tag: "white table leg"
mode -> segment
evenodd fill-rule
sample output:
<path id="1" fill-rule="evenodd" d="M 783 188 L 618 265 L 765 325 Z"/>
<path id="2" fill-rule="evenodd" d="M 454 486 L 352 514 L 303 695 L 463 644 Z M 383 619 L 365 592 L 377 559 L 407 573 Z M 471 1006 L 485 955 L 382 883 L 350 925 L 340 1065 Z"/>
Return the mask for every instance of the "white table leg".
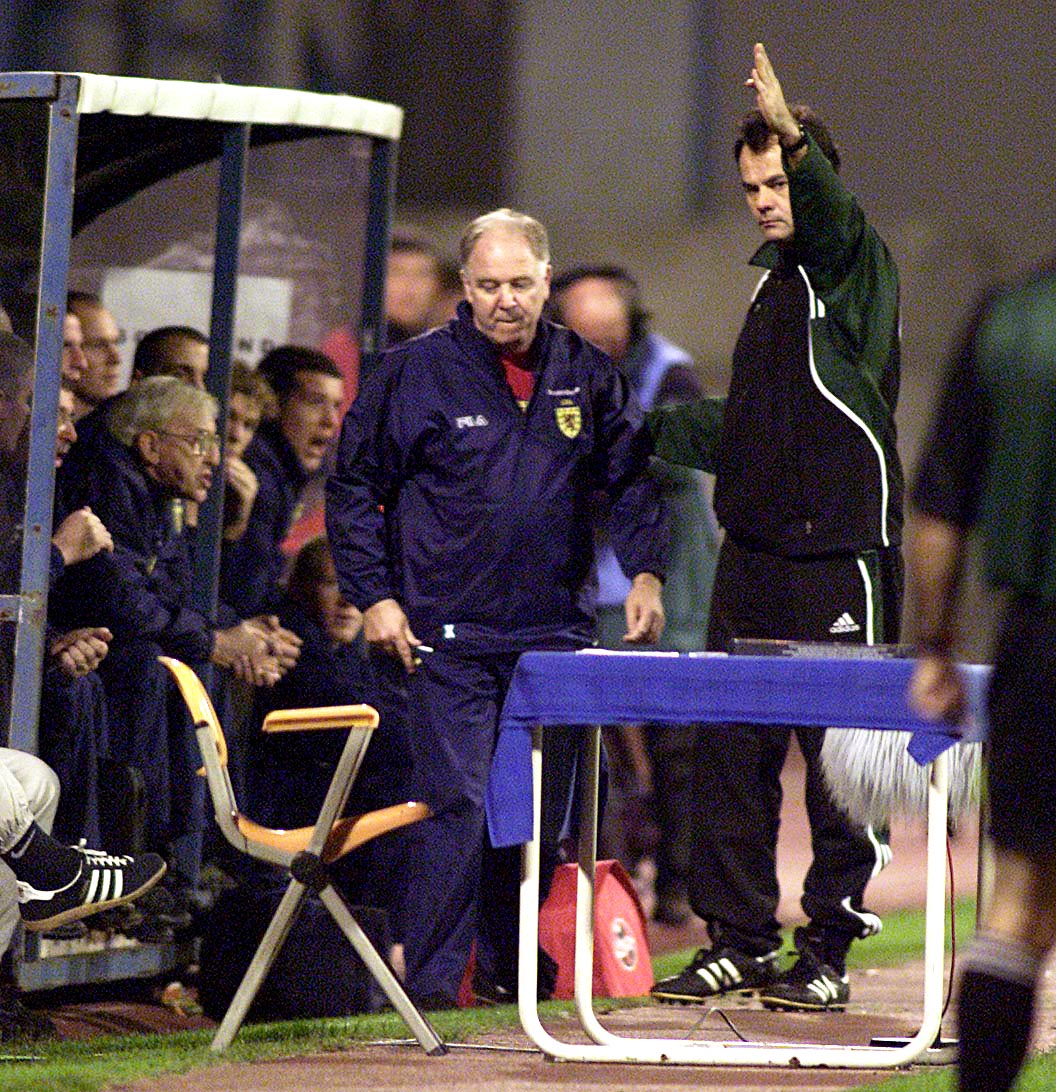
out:
<path id="1" fill-rule="evenodd" d="M 924 1011 L 920 1030 L 901 1047 L 887 1047 L 709 1041 L 618 1036 L 601 1026 L 592 1007 L 594 846 L 596 830 L 596 760 L 586 762 L 583 799 L 588 813 L 581 816 L 580 850 L 587 850 L 580 864 L 577 886 L 577 925 L 576 1008 L 581 1024 L 593 1043 L 567 1043 L 554 1038 L 540 1023 L 537 998 L 538 948 L 539 845 L 543 730 L 536 728 L 532 740 L 533 837 L 523 850 L 520 900 L 519 1011 L 523 1029 L 544 1053 L 558 1060 L 656 1064 L 862 1068 L 891 1068 L 908 1065 L 929 1051 L 941 1027 L 948 771 L 947 756 L 941 755 L 933 764 L 929 795 Z M 597 755 L 598 728 L 590 728 L 591 754 Z"/>

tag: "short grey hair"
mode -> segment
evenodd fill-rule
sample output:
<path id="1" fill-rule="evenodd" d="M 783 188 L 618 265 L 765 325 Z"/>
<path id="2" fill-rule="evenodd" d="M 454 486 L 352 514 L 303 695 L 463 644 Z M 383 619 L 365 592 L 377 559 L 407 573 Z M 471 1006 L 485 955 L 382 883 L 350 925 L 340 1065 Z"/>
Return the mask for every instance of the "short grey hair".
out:
<path id="1" fill-rule="evenodd" d="M 218 403 L 212 395 L 172 376 L 153 376 L 139 381 L 118 397 L 108 412 L 107 426 L 114 437 L 125 446 L 132 447 L 138 435 L 148 431 L 164 431 L 175 417 L 184 411 L 195 415 L 204 409 L 215 419 L 218 412 Z"/>
<path id="2" fill-rule="evenodd" d="M 523 236 L 533 254 L 538 260 L 546 263 L 550 263 L 550 250 L 548 236 L 545 228 L 540 222 L 523 213 L 504 207 L 477 217 L 466 228 L 461 238 L 459 249 L 461 268 L 465 268 L 475 244 L 487 232 L 494 229 L 501 229 L 516 232 Z"/>

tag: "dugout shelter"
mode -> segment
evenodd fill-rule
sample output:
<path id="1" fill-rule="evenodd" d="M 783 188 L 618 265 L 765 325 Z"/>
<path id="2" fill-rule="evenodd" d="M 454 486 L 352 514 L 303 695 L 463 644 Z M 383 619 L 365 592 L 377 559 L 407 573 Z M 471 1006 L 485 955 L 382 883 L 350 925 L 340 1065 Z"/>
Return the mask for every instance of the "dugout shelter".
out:
<path id="1" fill-rule="evenodd" d="M 0 620 L 15 639 L 6 642 L 0 709 L 10 746 L 36 752 L 47 607 L 56 428 L 66 294 L 71 288 L 95 292 L 118 320 L 127 372 L 137 338 L 158 325 L 192 325 L 210 336 L 208 387 L 220 402 L 219 434 L 225 433 L 231 359 L 253 363 L 271 346 L 289 342 L 317 346 L 336 331 L 367 360 L 383 339 L 383 290 L 402 111 L 397 106 L 344 95 L 73 73 L 0 74 L 0 301 L 30 299 L 35 368 L 24 490 L 20 572 L 0 588 Z M 164 973 L 180 956 L 163 945 L 50 956 L 32 936 L 16 956 L 16 979 L 24 989 Z M 211 612 L 216 604 L 224 475 L 219 474 L 199 520 L 198 606 Z M 359 359 L 342 363 L 354 374 Z"/>

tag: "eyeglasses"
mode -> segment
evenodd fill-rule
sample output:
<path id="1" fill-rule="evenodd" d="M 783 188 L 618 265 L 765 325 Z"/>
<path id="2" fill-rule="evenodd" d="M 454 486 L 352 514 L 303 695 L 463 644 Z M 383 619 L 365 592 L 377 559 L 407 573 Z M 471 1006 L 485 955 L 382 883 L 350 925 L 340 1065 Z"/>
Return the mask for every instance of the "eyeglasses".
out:
<path id="1" fill-rule="evenodd" d="M 193 434 L 186 434 L 157 429 L 158 434 L 184 442 L 197 457 L 207 457 L 220 448 L 220 438 L 216 433 L 200 430 Z"/>
<path id="2" fill-rule="evenodd" d="M 124 338 L 87 338 L 82 341 L 81 347 L 86 352 L 105 351 L 103 350 L 112 349 L 116 350 L 122 342 Z"/>

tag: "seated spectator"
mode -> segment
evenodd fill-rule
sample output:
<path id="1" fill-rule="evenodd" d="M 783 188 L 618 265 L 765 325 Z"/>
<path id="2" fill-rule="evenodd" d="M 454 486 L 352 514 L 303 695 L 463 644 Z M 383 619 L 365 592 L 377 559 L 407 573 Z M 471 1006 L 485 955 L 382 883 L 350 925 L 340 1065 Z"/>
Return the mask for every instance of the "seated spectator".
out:
<path id="1" fill-rule="evenodd" d="M 208 339 L 194 328 L 180 326 L 157 328 L 144 336 L 136 347 L 131 378 L 132 384 L 154 375 L 170 375 L 200 389 L 205 390 L 205 376 L 208 364 Z M 61 495 L 68 477 L 78 475 L 80 462 L 90 463 L 94 460 L 98 436 L 106 431 L 106 422 L 109 411 L 119 394 L 115 391 L 98 401 L 86 412 L 75 411 L 78 439 L 66 463 L 66 471 L 58 476 L 57 492 Z M 84 390 L 84 381 L 65 380 L 75 392 Z"/>
<path id="2" fill-rule="evenodd" d="M 0 953 L 8 951 L 20 913 L 27 930 L 42 931 L 135 899 L 150 889 L 165 873 L 165 863 L 157 855 L 118 856 L 67 846 L 49 835 L 60 797 L 60 781 L 52 770 L 36 756 L 0 746 Z M 51 1020 L 25 1007 L 11 978 L 0 977 L 0 1042 L 31 1042 L 57 1035 Z"/>
<path id="3" fill-rule="evenodd" d="M 341 731 L 265 734 L 258 727 L 272 709 L 313 707 L 375 701 L 373 673 L 361 635 L 361 613 L 341 597 L 329 547 L 323 535 L 305 545 L 296 556 L 279 613 L 281 624 L 297 633 L 304 641 L 297 664 L 271 690 L 257 690 L 254 717 L 257 728 L 250 741 L 247 813 L 258 822 L 281 827 L 306 826 L 315 822 L 348 734 Z M 410 752 L 400 724 L 388 719 L 373 736 L 346 807 L 350 814 L 398 803 L 409 797 Z M 401 885 L 401 839 L 397 836 L 372 843 L 340 866 L 342 889 L 350 900 L 390 910 L 395 929 Z"/>
<path id="4" fill-rule="evenodd" d="M 255 713 L 258 724 L 273 709 L 311 707 L 369 701 L 374 679 L 359 636 L 361 621 L 360 611 L 340 597 L 326 538 L 318 537 L 301 549 L 295 560 L 278 614 L 282 624 L 297 633 L 303 640 L 299 662 L 271 689 L 256 694 Z M 251 747 L 250 813 L 261 822 L 304 826 L 315 820 L 344 743 L 344 732 L 327 732 L 269 735 L 258 733 Z"/>
<path id="5" fill-rule="evenodd" d="M 41 690 L 39 745 L 41 755 L 54 766 L 70 787 L 56 821 L 59 836 L 72 842 L 84 837 L 90 845 L 99 845 L 98 804 L 98 760 L 105 747 L 107 724 L 100 681 L 94 672 L 107 651 L 110 632 L 102 625 L 85 625 L 64 632 L 48 624 Z M 28 405 L 33 379 L 33 354 L 28 344 L 13 335 L 0 334 L 0 495 L 1 587 L 14 592 L 19 582 L 29 420 Z M 87 508 L 71 512 L 54 530 L 49 578 L 52 585 L 66 568 L 87 560 L 102 550 L 112 549 L 112 540 L 100 520 Z M 65 388 L 60 392 L 55 461 L 58 466 L 76 435 L 71 418 L 73 395 Z M 0 638 L 0 655 L 5 661 L 5 676 L 10 678 L 14 626 L 8 624 Z M 0 703 L 4 724 L 9 715 L 6 690 Z"/>
<path id="6" fill-rule="evenodd" d="M 11 333 L 0 333 L 0 477 L 0 528 L 4 534 L 3 555 L 6 559 L 20 541 L 22 516 L 25 494 L 25 458 L 33 385 L 33 352 L 22 339 Z M 4 570 L 0 592 L 13 593 L 18 589 L 8 568 Z"/>
<path id="7" fill-rule="evenodd" d="M 338 433 L 343 392 L 341 373 L 331 359 L 318 350 L 295 346 L 282 346 L 267 353 L 257 368 L 274 392 L 279 408 L 275 421 L 264 421 L 246 450 L 245 461 L 258 479 L 258 490 L 248 527 L 239 539 L 224 544 L 220 582 L 220 599 L 243 619 L 274 610 L 281 596 L 280 585 L 287 564 L 281 546 L 297 514 L 305 488 L 321 467 Z"/>
<path id="8" fill-rule="evenodd" d="M 241 537 L 246 528 L 259 487 L 257 476 L 244 460 L 246 450 L 253 439 L 262 420 L 275 418 L 277 410 L 276 398 L 266 380 L 256 371 L 241 362 L 235 362 L 232 367 L 227 418 L 226 442 L 224 450 L 225 483 L 223 533 L 225 541 L 233 541 Z"/>
<path id="9" fill-rule="evenodd" d="M 186 326 L 167 326 L 155 329 L 146 334 L 137 344 L 133 358 L 132 383 L 154 375 L 170 375 L 198 388 L 204 390 L 209 360 L 209 342 L 207 337 L 196 329 Z"/>
<path id="10" fill-rule="evenodd" d="M 83 331 L 78 317 L 67 307 L 63 323 L 63 343 L 61 355 L 62 381 L 70 385 L 80 382 L 87 365 L 83 349 Z M 10 311 L 4 313 L 6 323 L 0 322 L 0 331 L 12 332 L 32 346 L 35 342 L 38 299 L 35 294 L 27 292 L 15 293 L 7 302 Z"/>
<path id="11" fill-rule="evenodd" d="M 67 788 L 55 819 L 55 833 L 63 840 L 101 846 L 99 786 L 100 764 L 108 749 L 107 713 L 102 684 L 96 669 L 108 653 L 112 634 L 106 626 L 93 625 L 62 632 L 49 625 L 47 652 L 42 681 L 39 744 L 40 756 L 54 769 Z M 54 530 L 53 543 L 52 582 L 68 567 L 89 559 L 102 550 L 113 550 L 112 538 L 103 524 L 88 507 L 71 512 Z M 61 388 L 58 411 L 55 465 L 59 467 L 77 435 L 73 421 L 73 393 L 66 387 Z"/>
<path id="12" fill-rule="evenodd" d="M 80 292 L 71 292 L 68 297 L 67 308 L 80 322 L 83 338 L 82 343 L 85 365 L 80 377 L 70 383 L 75 399 L 75 420 L 79 420 L 102 402 L 120 391 L 122 378 L 120 357 L 118 349 L 122 339 L 122 334 L 111 312 L 104 307 L 96 295 Z"/>
<path id="13" fill-rule="evenodd" d="M 221 629 L 193 606 L 193 531 L 180 526 L 176 501 L 203 502 L 219 462 L 215 401 L 210 395 L 172 377 L 158 376 L 137 382 L 108 411 L 106 433 L 100 436 L 95 459 L 68 484 L 67 502 L 92 508 L 112 533 L 115 552 L 86 561 L 76 579 L 64 573 L 62 607 L 74 625 L 85 610 L 114 633 L 109 654 L 100 667 L 107 698 L 111 757 L 141 771 L 146 784 L 148 846 L 169 854 L 171 875 L 166 884 L 179 892 L 194 888 L 198 876 L 204 813 L 196 744 L 187 715 L 156 658 L 163 651 L 200 668 L 211 662 L 256 685 L 273 685 L 283 669 L 270 650 L 271 638 L 260 624 L 248 620 Z"/>
<path id="14" fill-rule="evenodd" d="M 83 344 L 84 340 L 83 331 L 79 318 L 68 309 L 64 317 L 63 332 L 63 343 L 61 357 L 62 380 L 70 389 L 72 399 L 72 386 L 80 382 L 87 367 L 87 359 L 84 352 Z"/>

